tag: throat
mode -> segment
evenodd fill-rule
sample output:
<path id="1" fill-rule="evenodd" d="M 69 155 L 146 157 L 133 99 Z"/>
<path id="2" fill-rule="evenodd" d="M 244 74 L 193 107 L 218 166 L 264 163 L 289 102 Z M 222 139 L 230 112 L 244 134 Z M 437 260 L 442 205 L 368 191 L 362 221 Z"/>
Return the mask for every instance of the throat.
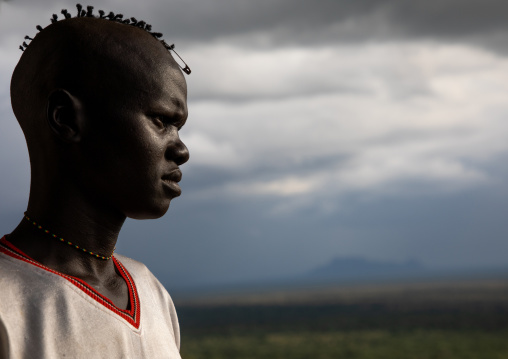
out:
<path id="1" fill-rule="evenodd" d="M 110 301 L 118 308 L 123 310 L 130 309 L 130 290 L 125 278 L 122 276 L 120 266 L 116 259 L 111 259 L 106 262 L 102 261 L 96 261 L 99 266 L 92 266 L 87 262 L 83 262 L 78 265 L 75 263 L 71 266 L 55 269 L 61 272 L 81 280 Z"/>

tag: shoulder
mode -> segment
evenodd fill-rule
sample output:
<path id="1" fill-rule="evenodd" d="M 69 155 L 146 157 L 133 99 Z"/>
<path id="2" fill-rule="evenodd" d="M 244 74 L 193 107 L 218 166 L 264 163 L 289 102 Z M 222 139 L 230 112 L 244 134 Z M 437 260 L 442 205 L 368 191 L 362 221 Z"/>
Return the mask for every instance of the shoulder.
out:
<path id="1" fill-rule="evenodd" d="M 166 289 L 147 267 L 143 263 L 119 254 L 115 254 L 115 258 L 127 271 L 131 275 L 139 293 L 151 303 L 148 307 L 143 308 L 149 311 L 154 311 L 152 315 L 159 317 L 167 315 L 168 322 L 170 323 L 175 342 L 178 348 L 180 347 L 180 334 L 178 318 L 173 301 Z"/>
<path id="2" fill-rule="evenodd" d="M 28 317 L 28 312 L 33 313 L 38 303 L 51 303 L 56 301 L 58 297 L 65 296 L 69 291 L 69 285 L 65 279 L 39 267 L 27 259 L 13 257 L 0 250 L 0 318 L 12 317 L 14 322 L 18 325 L 22 325 L 21 320 L 14 314 L 19 313 L 25 313 L 24 320 Z"/>
<path id="3" fill-rule="evenodd" d="M 119 254 L 114 253 L 114 258 L 118 260 L 129 272 L 133 272 L 140 273 L 147 272 L 151 274 L 151 273 L 148 269 L 143 263 L 133 259 L 120 254 Z"/>
<path id="4" fill-rule="evenodd" d="M 15 258 L 7 254 L 1 247 L 0 250 L 0 287 L 2 288 L 20 286 L 24 286 L 27 282 L 36 284 L 45 280 L 44 272 L 35 266 L 31 265 L 28 261 L 22 258 Z M 3 294 L 10 294 L 5 291 L 0 291 Z"/>

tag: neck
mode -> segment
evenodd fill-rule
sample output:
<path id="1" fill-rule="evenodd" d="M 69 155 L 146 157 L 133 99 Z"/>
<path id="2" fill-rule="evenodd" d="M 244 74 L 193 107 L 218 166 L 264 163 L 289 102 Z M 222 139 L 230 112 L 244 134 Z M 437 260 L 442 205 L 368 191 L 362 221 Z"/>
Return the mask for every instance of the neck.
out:
<path id="1" fill-rule="evenodd" d="M 114 251 L 120 230 L 126 218 L 123 214 L 109 208 L 102 203 L 94 203 L 94 197 L 82 195 L 78 192 L 65 186 L 59 185 L 57 189 L 44 191 L 31 190 L 27 213 L 29 217 L 45 229 L 61 238 L 89 251 L 103 255 L 108 256 Z M 90 281 L 98 280 L 113 269 L 112 260 L 103 260 L 77 249 L 58 240 L 33 225 L 23 218 L 18 226 L 7 239 L 35 260 L 55 270 Z"/>

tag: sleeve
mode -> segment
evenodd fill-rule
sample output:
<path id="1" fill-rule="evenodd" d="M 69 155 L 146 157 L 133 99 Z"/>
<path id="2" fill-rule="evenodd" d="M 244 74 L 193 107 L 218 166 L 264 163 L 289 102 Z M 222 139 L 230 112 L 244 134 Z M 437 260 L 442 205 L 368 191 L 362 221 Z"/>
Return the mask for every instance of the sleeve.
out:
<path id="1" fill-rule="evenodd" d="M 178 319 L 175 307 L 173 302 L 170 298 L 170 306 L 169 310 L 171 315 L 171 319 L 174 335 L 175 342 L 178 349 L 180 352 L 180 331 Z"/>

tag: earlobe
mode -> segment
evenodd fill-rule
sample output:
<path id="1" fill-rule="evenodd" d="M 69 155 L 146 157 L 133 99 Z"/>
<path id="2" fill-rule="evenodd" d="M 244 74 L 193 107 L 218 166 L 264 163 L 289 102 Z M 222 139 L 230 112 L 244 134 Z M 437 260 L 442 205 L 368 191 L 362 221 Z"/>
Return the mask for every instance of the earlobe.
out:
<path id="1" fill-rule="evenodd" d="M 52 92 L 48 98 L 47 118 L 48 124 L 54 134 L 63 141 L 69 143 L 80 142 L 83 129 L 83 117 L 81 101 L 64 89 L 59 89 Z"/>

